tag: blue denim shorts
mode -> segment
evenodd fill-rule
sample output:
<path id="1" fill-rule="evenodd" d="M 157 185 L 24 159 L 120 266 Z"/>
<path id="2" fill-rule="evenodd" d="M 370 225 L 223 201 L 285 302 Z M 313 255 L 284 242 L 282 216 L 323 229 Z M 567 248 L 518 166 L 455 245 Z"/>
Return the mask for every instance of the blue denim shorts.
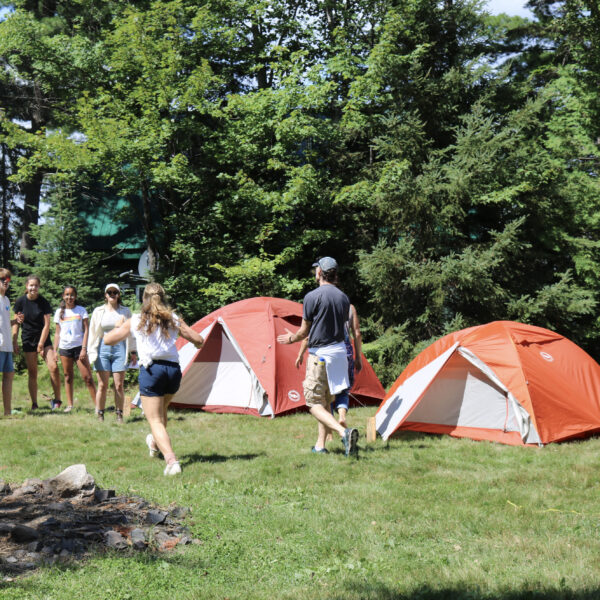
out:
<path id="1" fill-rule="evenodd" d="M 5 373 L 9 373 L 14 372 L 13 356 L 13 352 L 0 352 L 0 372 Z"/>
<path id="2" fill-rule="evenodd" d="M 336 395 L 335 400 L 331 404 L 331 410 L 332 414 L 340 408 L 345 408 L 347 411 L 349 408 L 349 393 L 348 395 L 349 390 L 346 390 Z"/>
<path id="3" fill-rule="evenodd" d="M 340 408 L 344 408 L 349 411 L 349 390 L 344 390 L 344 391 L 336 395 L 335 400 L 330 404 L 332 414 Z M 345 341 L 346 347 L 346 352 L 348 363 L 348 371 L 350 387 L 352 387 L 354 380 L 354 357 L 353 348 L 348 339 Z"/>
<path id="4" fill-rule="evenodd" d="M 174 394 L 179 390 L 182 375 L 179 363 L 169 361 L 157 360 L 147 367 L 141 366 L 138 379 L 139 384 L 140 396 L 160 397 Z"/>
<path id="5" fill-rule="evenodd" d="M 96 371 L 123 372 L 126 370 L 126 342 L 120 342 L 113 346 L 105 345 L 101 339 L 98 351 L 98 357 L 94 364 L 94 368 Z"/>

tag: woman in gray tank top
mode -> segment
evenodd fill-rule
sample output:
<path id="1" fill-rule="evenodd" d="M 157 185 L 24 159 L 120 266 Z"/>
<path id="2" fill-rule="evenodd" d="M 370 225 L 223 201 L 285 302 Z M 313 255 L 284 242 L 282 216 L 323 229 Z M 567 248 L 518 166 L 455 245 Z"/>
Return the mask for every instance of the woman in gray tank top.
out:
<path id="1" fill-rule="evenodd" d="M 94 309 L 90 324 L 90 337 L 88 353 L 98 377 L 98 390 L 96 396 L 96 412 L 98 420 L 103 421 L 108 388 L 111 374 L 114 382 L 116 422 L 123 423 L 124 387 L 124 380 L 127 367 L 129 353 L 134 354 L 136 359 L 135 346 L 129 347 L 136 341 L 128 339 L 113 346 L 105 345 L 102 340 L 103 336 L 117 327 L 131 317 L 131 310 L 121 304 L 121 295 L 119 285 L 110 282 L 105 288 L 106 303 Z"/>

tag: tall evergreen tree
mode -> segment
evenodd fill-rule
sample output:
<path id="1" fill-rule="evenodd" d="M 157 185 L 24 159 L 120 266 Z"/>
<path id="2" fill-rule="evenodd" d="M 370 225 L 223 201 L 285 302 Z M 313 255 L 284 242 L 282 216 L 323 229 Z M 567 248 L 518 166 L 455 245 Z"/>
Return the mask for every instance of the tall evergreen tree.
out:
<path id="1" fill-rule="evenodd" d="M 0 1 L 0 6 L 10 7 L 11 11 L 0 23 L 0 88 L 2 92 L 0 103 L 0 132 L 17 159 L 11 166 L 15 182 L 19 185 L 23 203 L 20 227 L 20 247 L 22 260 L 26 260 L 26 250 L 33 248 L 34 240 L 31 235 L 31 227 L 37 224 L 44 177 L 53 170 L 48 164 L 45 137 L 47 131 L 60 128 L 67 136 L 76 125 L 74 109 L 78 95 L 93 85 L 93 79 L 102 72 L 96 45 L 98 31 L 110 15 L 110 6 L 101 11 L 86 0 L 45 2 L 33 2 L 29 0 Z"/>
<path id="2" fill-rule="evenodd" d="M 53 187 L 51 194 L 46 199 L 50 207 L 44 214 L 43 223 L 31 227 L 36 241 L 33 250 L 26 250 L 27 264 L 18 264 L 21 275 L 15 279 L 15 288 L 21 288 L 30 272 L 36 275 L 42 280 L 43 294 L 53 307 L 58 307 L 64 287 L 69 284 L 77 287 L 79 303 L 89 309 L 101 299 L 99 292 L 98 275 L 101 271 L 102 254 L 85 250 L 85 225 L 79 220 L 72 198 L 72 188 L 66 183 L 62 182 Z"/>

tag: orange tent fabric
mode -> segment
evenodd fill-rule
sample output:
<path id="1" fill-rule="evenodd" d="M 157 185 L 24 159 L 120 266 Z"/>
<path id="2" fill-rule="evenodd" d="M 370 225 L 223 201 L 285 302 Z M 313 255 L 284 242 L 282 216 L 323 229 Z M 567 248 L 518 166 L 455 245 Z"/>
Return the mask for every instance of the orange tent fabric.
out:
<path id="1" fill-rule="evenodd" d="M 411 430 L 496 441 L 509 444 L 543 444 L 591 435 L 600 431 L 600 366 L 586 352 L 563 336 L 543 328 L 507 321 L 499 321 L 459 331 L 443 337 L 420 353 L 407 367 L 389 390 L 376 415 L 376 427 L 385 440 L 397 430 Z"/>
<path id="2" fill-rule="evenodd" d="M 302 318 L 302 304 L 283 299 L 267 297 L 258 297 L 237 302 L 220 308 L 191 326 L 205 337 L 205 346 L 200 351 L 181 338 L 178 343 L 183 375 L 182 384 L 172 403 L 174 407 L 196 408 L 213 412 L 228 412 L 272 416 L 305 407 L 302 384 L 306 367 L 296 369 L 294 365 L 300 344 L 281 345 L 276 342 L 277 336 L 289 329 L 294 332 L 300 327 Z M 363 369 L 356 375 L 350 398 L 357 403 L 379 405 L 386 392 L 363 355 Z"/>

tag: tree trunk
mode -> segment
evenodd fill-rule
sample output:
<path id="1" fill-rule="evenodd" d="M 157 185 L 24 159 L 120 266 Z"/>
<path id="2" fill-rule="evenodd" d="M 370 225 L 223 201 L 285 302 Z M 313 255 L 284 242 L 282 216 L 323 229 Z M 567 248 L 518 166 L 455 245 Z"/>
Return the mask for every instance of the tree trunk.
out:
<path id="1" fill-rule="evenodd" d="M 31 225 L 37 225 L 39 216 L 39 209 L 41 190 L 44 174 L 43 170 L 38 170 L 30 181 L 22 185 L 22 191 L 24 199 L 24 206 L 20 245 L 20 260 L 27 265 L 29 261 L 24 251 L 31 250 L 35 242 L 30 231 Z M 38 132 L 45 126 L 47 121 L 44 109 L 44 97 L 40 86 L 37 82 L 33 82 L 33 94 L 31 110 L 31 132 Z"/>
<path id="2" fill-rule="evenodd" d="M 6 163 L 7 158 L 4 143 L 0 147 L 0 175 L 1 197 L 1 210 L 2 250 L 2 266 L 7 268 L 10 260 L 10 234 L 9 230 L 10 210 L 10 198 L 8 186 Z"/>
<path id="3" fill-rule="evenodd" d="M 141 185 L 143 212 L 143 225 L 146 237 L 148 256 L 148 264 L 150 273 L 150 277 L 152 280 L 154 272 L 157 270 L 157 256 L 158 254 L 156 241 L 152 229 L 152 224 L 151 205 L 147 183 L 145 180 L 142 180 Z"/>
<path id="4" fill-rule="evenodd" d="M 35 242 L 30 231 L 31 226 L 38 224 L 40 197 L 43 178 L 43 173 L 39 170 L 30 182 L 23 184 L 22 189 L 24 200 L 23 220 L 21 227 L 20 250 L 20 260 L 26 264 L 31 262 L 24 251 L 31 250 Z"/>
<path id="5" fill-rule="evenodd" d="M 447 24 L 448 46 L 447 45 L 448 63 L 448 67 L 451 68 L 457 66 L 458 62 L 459 45 L 457 37 L 457 26 L 454 13 L 454 0 L 445 0 L 444 4 L 448 19 Z"/>

